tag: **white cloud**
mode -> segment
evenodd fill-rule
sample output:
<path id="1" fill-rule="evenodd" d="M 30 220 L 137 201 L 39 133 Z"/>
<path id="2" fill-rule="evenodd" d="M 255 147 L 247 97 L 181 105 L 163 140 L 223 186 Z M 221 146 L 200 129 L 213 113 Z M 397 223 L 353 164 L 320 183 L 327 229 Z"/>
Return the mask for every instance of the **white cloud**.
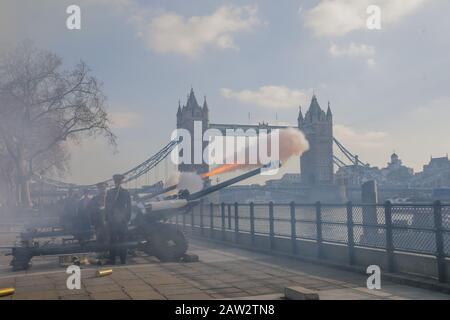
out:
<path id="1" fill-rule="evenodd" d="M 371 148 L 382 147 L 386 141 L 388 134 L 385 132 L 380 131 L 376 131 L 358 132 L 352 128 L 347 126 L 337 124 L 333 126 L 334 135 L 338 140 L 343 142 L 348 149 L 354 149 Z"/>
<path id="2" fill-rule="evenodd" d="M 137 113 L 129 112 L 110 112 L 109 116 L 111 123 L 112 128 L 121 129 L 130 128 L 139 125 L 141 118 Z"/>
<path id="3" fill-rule="evenodd" d="M 208 16 L 199 16 L 185 17 L 172 12 L 162 14 L 153 18 L 150 22 L 144 16 L 135 16 L 134 20 L 138 26 L 139 30 L 138 34 L 151 49 L 159 53 L 174 53 L 181 54 L 193 57 L 199 54 L 207 47 L 214 47 L 223 49 L 238 48 L 234 42 L 234 35 L 240 32 L 249 31 L 262 24 L 258 16 L 258 10 L 256 6 L 243 6 L 241 7 L 228 5 L 219 7 L 215 12 Z"/>
<path id="4" fill-rule="evenodd" d="M 366 21 L 369 16 L 366 12 L 369 5 L 378 5 L 381 10 L 382 27 L 395 23 L 407 16 L 414 13 L 420 6 L 427 2 L 430 3 L 430 0 L 338 0 L 321 0 L 319 4 L 305 13 L 305 25 L 313 31 L 314 35 L 319 36 L 342 36 L 350 32 L 357 30 L 366 29 Z"/>
<path id="5" fill-rule="evenodd" d="M 376 52 L 374 47 L 369 45 L 363 44 L 357 44 L 352 42 L 349 46 L 340 46 L 332 43 L 329 49 L 329 53 L 334 57 L 341 57 L 343 56 L 353 58 L 367 58 L 367 64 L 371 67 L 375 65 L 375 61 L 374 57 Z"/>
<path id="6" fill-rule="evenodd" d="M 251 90 L 235 91 L 226 88 L 222 88 L 221 91 L 223 97 L 236 99 L 242 103 L 251 104 L 263 107 L 272 108 L 288 108 L 297 106 L 307 104 L 308 100 L 309 90 L 305 93 L 304 91 L 294 90 L 284 86 L 279 86 L 269 85 L 267 86 L 263 86 L 258 89 L 253 91 Z"/>
<path id="7" fill-rule="evenodd" d="M 374 57 L 375 55 L 375 48 L 372 46 L 364 44 L 357 44 L 352 42 L 348 47 L 340 46 L 337 45 L 333 43 L 330 47 L 329 51 L 332 56 L 337 56 L 337 57 L 341 56 L 356 57 Z"/>

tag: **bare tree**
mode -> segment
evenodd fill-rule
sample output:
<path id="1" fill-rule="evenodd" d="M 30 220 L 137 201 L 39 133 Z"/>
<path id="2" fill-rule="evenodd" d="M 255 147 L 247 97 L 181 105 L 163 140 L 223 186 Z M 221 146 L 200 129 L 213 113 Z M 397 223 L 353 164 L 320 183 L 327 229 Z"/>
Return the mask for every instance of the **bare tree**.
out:
<path id="1" fill-rule="evenodd" d="M 10 158 L 14 166 L 14 171 L 17 202 L 22 205 L 30 205 L 29 183 L 36 172 L 50 172 L 61 171 L 65 170 L 69 154 L 66 143 L 70 140 L 78 142 L 84 136 L 93 136 L 104 135 L 110 144 L 115 145 L 116 138 L 110 129 L 108 116 L 105 110 L 105 97 L 97 80 L 91 75 L 89 69 L 84 62 L 80 62 L 71 70 L 62 70 L 62 59 L 49 52 L 37 49 L 29 43 L 22 43 L 14 50 L 6 55 L 0 62 L 0 142 L 6 155 Z"/>
<path id="2" fill-rule="evenodd" d="M 9 206 L 13 197 L 12 191 L 14 187 L 13 178 L 13 171 L 14 169 L 13 164 L 3 145 L 0 142 L 0 202 L 2 206 Z"/>

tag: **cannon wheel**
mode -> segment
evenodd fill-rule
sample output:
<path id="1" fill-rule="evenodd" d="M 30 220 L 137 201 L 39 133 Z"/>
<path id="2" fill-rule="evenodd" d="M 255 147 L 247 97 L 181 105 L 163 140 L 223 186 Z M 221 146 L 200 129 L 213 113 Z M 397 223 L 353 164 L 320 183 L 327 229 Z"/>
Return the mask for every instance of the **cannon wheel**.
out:
<path id="1" fill-rule="evenodd" d="M 188 244 L 184 234 L 177 226 L 163 223 L 159 223 L 154 231 L 150 235 L 150 250 L 152 255 L 156 256 L 159 260 L 164 262 L 175 261 L 179 261 L 185 254 L 188 248 Z"/>

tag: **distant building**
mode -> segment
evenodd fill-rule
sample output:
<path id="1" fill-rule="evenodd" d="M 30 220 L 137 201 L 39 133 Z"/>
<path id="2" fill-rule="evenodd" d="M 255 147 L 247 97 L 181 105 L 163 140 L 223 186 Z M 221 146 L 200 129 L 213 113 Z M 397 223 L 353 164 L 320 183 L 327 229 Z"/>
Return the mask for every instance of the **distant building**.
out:
<path id="1" fill-rule="evenodd" d="M 450 161 L 447 154 L 447 156 L 443 157 L 433 158 L 432 156 L 429 163 L 423 166 L 423 173 L 426 175 L 432 175 L 438 173 L 436 172 L 441 172 L 444 170 L 449 170 L 450 168 Z"/>
<path id="2" fill-rule="evenodd" d="M 370 180 L 375 180 L 379 186 L 400 186 L 407 187 L 410 183 L 414 175 L 413 169 L 403 165 L 398 155 L 394 152 L 391 156 L 391 161 L 387 163 L 387 167 L 380 169 L 378 167 L 374 167 L 358 165 L 354 165 L 344 166 L 338 169 L 336 173 L 336 181 L 340 184 L 351 186 L 359 186 Z"/>
<path id="3" fill-rule="evenodd" d="M 382 178 L 381 184 L 397 185 L 408 185 L 413 177 L 414 173 L 413 169 L 408 167 L 404 166 L 395 151 L 391 156 L 391 161 L 388 163 L 386 168 L 381 169 Z"/>
<path id="4" fill-rule="evenodd" d="M 423 166 L 423 171 L 415 175 L 412 185 L 419 187 L 436 188 L 446 187 L 450 187 L 450 162 L 448 155 L 444 157 L 431 158 L 428 164 Z"/>

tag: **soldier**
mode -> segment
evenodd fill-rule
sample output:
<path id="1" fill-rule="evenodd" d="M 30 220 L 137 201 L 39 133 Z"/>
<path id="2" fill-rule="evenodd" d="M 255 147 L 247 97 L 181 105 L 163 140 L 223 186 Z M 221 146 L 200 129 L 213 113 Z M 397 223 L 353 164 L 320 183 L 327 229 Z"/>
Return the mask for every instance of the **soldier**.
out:
<path id="1" fill-rule="evenodd" d="M 91 230 L 91 225 L 90 221 L 88 204 L 90 203 L 89 190 L 85 188 L 82 193 L 82 197 L 78 200 L 77 205 L 77 212 L 75 222 L 75 226 L 77 238 L 81 241 L 88 240 L 90 236 Z"/>
<path id="2" fill-rule="evenodd" d="M 75 222 L 78 208 L 77 203 L 79 199 L 77 192 L 71 188 L 68 191 L 67 197 L 64 200 L 64 205 L 63 210 L 60 217 L 62 226 L 66 232 L 71 232 L 75 231 Z"/>
<path id="3" fill-rule="evenodd" d="M 106 197 L 106 218 L 107 220 L 110 238 L 110 244 L 115 245 L 124 242 L 127 229 L 127 226 L 131 216 L 131 198 L 127 190 L 123 189 L 121 186 L 124 176 L 120 174 L 115 174 L 113 178 L 116 187 L 108 191 Z M 112 249 L 110 252 L 110 263 L 115 265 L 115 259 L 118 254 L 120 256 L 121 264 L 126 264 L 126 249 L 117 249 L 119 250 Z"/>
<path id="4" fill-rule="evenodd" d="M 93 197 L 90 201 L 88 205 L 88 209 L 91 223 L 94 228 L 97 241 L 101 243 L 106 242 L 107 238 L 107 231 L 105 225 L 105 214 L 106 192 L 107 185 L 104 181 L 96 185 L 98 190 L 98 194 Z"/>

